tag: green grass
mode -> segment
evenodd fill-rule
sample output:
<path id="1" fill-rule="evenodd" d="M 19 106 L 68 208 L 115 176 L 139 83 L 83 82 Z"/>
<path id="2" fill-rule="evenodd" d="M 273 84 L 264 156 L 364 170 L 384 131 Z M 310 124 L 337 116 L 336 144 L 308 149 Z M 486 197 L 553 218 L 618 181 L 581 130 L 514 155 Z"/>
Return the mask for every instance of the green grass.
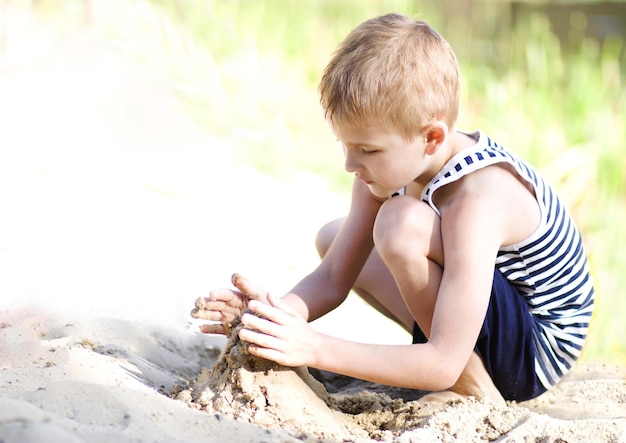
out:
<path id="1" fill-rule="evenodd" d="M 457 48 L 463 72 L 462 108 L 458 126 L 468 129 L 481 128 L 506 146 L 529 159 L 551 180 L 568 204 L 582 230 L 589 254 L 597 292 L 597 309 L 584 359 L 626 363 L 626 322 L 619 317 L 626 314 L 626 254 L 623 247 L 626 240 L 621 224 L 626 218 L 625 178 L 626 160 L 625 76 L 622 39 L 599 42 L 581 40 L 575 53 L 562 55 L 557 37 L 551 34 L 547 20 L 539 14 L 530 15 L 527 21 L 499 38 L 480 43 L 486 48 L 497 51 L 496 63 L 486 57 L 475 57 L 468 42 L 478 36 L 476 27 L 458 21 L 446 22 L 437 2 L 354 0 L 153 0 L 129 2 L 125 12 L 107 24 L 109 33 L 118 37 L 123 47 L 159 70 L 166 71 L 176 85 L 188 110 L 202 126 L 215 133 L 232 139 L 238 147 L 234 155 L 277 178 L 287 178 L 304 171 L 326 177 L 332 189 L 347 193 L 352 178 L 344 172 L 341 151 L 322 119 L 316 88 L 322 70 L 339 41 L 359 22 L 378 14 L 397 11 L 429 20 Z M 494 19 L 487 3 L 482 20 Z"/>

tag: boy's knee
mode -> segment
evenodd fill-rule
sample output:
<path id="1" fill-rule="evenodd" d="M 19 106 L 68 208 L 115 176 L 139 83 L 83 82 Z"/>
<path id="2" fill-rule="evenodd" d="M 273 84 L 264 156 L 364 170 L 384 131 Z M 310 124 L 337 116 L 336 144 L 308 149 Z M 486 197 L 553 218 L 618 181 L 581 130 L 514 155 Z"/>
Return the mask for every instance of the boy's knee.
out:
<path id="1" fill-rule="evenodd" d="M 318 232 L 315 241 L 315 245 L 319 255 L 321 259 L 325 256 L 332 242 L 336 236 L 340 228 L 344 221 L 344 218 L 340 218 L 332 221 L 324 225 Z"/>
<path id="2" fill-rule="evenodd" d="M 437 217 L 433 210 L 425 203 L 412 197 L 399 196 L 388 200 L 383 204 L 376 218 L 373 234 L 374 242 L 379 253 L 399 253 L 407 250 L 407 241 L 420 241 L 429 242 L 433 232 L 433 226 L 428 224 L 428 220 Z"/>

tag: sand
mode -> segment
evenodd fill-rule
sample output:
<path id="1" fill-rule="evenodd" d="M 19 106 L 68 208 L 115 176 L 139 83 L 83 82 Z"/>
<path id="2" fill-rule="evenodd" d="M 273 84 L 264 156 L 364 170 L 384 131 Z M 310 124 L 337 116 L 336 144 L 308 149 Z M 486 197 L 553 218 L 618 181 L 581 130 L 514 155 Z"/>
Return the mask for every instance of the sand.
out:
<path id="1" fill-rule="evenodd" d="M 224 337 L 201 335 L 189 316 L 194 300 L 215 286 L 227 286 L 230 275 L 236 270 L 275 294 L 287 289 L 317 263 L 311 238 L 323 222 L 346 212 L 347 198 L 330 192 L 322 179 L 302 174 L 278 182 L 240 163 L 229 155 L 237 139 L 208 133 L 194 125 L 176 103 L 164 78 L 115 52 L 96 35 L 83 34 L 41 41 L 30 57 L 0 61 L 0 331 L 0 442 L 265 442 L 371 440 L 406 442 L 435 441 L 476 441 L 607 442 L 626 441 L 626 393 L 624 368 L 597 363 L 577 367 L 555 390 L 529 403 L 496 407 L 474 399 L 443 404 L 420 404 L 419 392 L 390 388 L 304 368 L 290 369 L 255 362 L 237 363 Z M 339 311 L 313 324 L 317 329 L 349 339 L 397 344 L 411 338 L 351 295 Z M 264 214 L 251 226 L 232 204 L 232 194 L 246 200 L 255 214 Z"/>
<path id="2" fill-rule="evenodd" d="M 282 429 L 304 441 L 386 441 L 390 442 L 475 441 L 602 441 L 622 441 L 625 437 L 626 394 L 623 371 L 606 365 L 581 367 L 560 384 L 558 388 L 538 399 L 519 405 L 511 403 L 503 407 L 475 397 L 444 402 L 427 402 L 420 399 L 425 392 L 391 388 L 320 371 L 313 371 L 317 378 L 313 377 L 307 367 L 287 368 L 248 354 L 244 343 L 237 337 L 239 325 L 234 328 L 220 357 L 210 369 L 205 369 L 184 389 L 175 388 L 171 395 L 192 408 L 211 414 L 218 414 L 271 429 Z M 555 418 L 556 411 L 560 411 L 562 419 Z M 549 410 L 553 416 L 543 414 Z"/>
<path id="3" fill-rule="evenodd" d="M 2 351 L 0 370 L 0 442 L 108 442 L 213 441 L 217 442 L 358 441 L 415 442 L 460 441 L 622 442 L 626 437 L 626 390 L 623 368 L 601 364 L 580 366 L 553 391 L 536 400 L 518 405 L 496 406 L 474 399 L 444 403 L 419 403 L 420 392 L 391 388 L 314 370 L 315 379 L 305 368 L 290 369 L 248 357 L 236 342 L 227 344 L 217 338 L 194 334 L 181 326 L 169 328 L 111 317 L 70 318 L 62 313 L 46 312 L 30 307 L 0 312 L 0 344 Z"/>

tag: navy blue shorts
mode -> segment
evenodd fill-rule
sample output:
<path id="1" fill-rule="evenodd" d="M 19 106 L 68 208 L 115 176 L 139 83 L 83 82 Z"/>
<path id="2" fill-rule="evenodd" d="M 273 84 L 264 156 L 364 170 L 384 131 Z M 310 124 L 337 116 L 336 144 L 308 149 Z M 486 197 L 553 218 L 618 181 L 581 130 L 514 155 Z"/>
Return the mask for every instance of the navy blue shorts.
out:
<path id="1" fill-rule="evenodd" d="M 535 360 L 536 350 L 533 338 L 533 319 L 530 313 L 529 308 L 523 297 L 496 268 L 494 275 L 491 297 L 486 315 L 474 350 L 482 359 L 495 385 L 506 400 L 524 401 L 538 396 L 547 390 L 540 382 L 535 371 Z M 413 338 L 413 343 L 425 343 L 427 339 L 418 326 L 414 323 Z"/>

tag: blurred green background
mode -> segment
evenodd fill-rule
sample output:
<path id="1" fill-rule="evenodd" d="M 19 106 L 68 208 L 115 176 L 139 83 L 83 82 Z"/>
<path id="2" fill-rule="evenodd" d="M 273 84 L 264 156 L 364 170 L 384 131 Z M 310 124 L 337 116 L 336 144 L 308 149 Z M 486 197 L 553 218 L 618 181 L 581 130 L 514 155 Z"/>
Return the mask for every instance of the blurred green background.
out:
<path id="1" fill-rule="evenodd" d="M 466 0 L 425 1 L 393 0 L 131 0 L 119 3 L 114 13 L 104 11 L 99 0 L 37 1 L 1 0 L 0 15 L 17 3 L 26 4 L 30 12 L 67 29 L 96 26 L 117 44 L 118 50 L 166 74 L 189 114 L 206 130 L 234 141 L 237 158 L 281 180 L 305 171 L 325 177 L 334 191 L 348 193 L 351 177 L 343 171 L 342 153 L 322 118 L 316 88 L 322 70 L 339 41 L 361 21 L 379 14 L 395 11 L 428 21 L 451 43 L 459 58 L 462 70 L 462 103 L 458 127 L 469 130 L 479 128 L 535 164 L 561 192 L 583 232 L 596 285 L 597 301 L 592 330 L 584 355 L 586 361 L 626 362 L 626 262 L 625 243 L 626 200 L 624 171 L 626 167 L 625 64 L 626 2 Z M 9 29 L 0 16 L 0 51 L 10 50 Z"/>

